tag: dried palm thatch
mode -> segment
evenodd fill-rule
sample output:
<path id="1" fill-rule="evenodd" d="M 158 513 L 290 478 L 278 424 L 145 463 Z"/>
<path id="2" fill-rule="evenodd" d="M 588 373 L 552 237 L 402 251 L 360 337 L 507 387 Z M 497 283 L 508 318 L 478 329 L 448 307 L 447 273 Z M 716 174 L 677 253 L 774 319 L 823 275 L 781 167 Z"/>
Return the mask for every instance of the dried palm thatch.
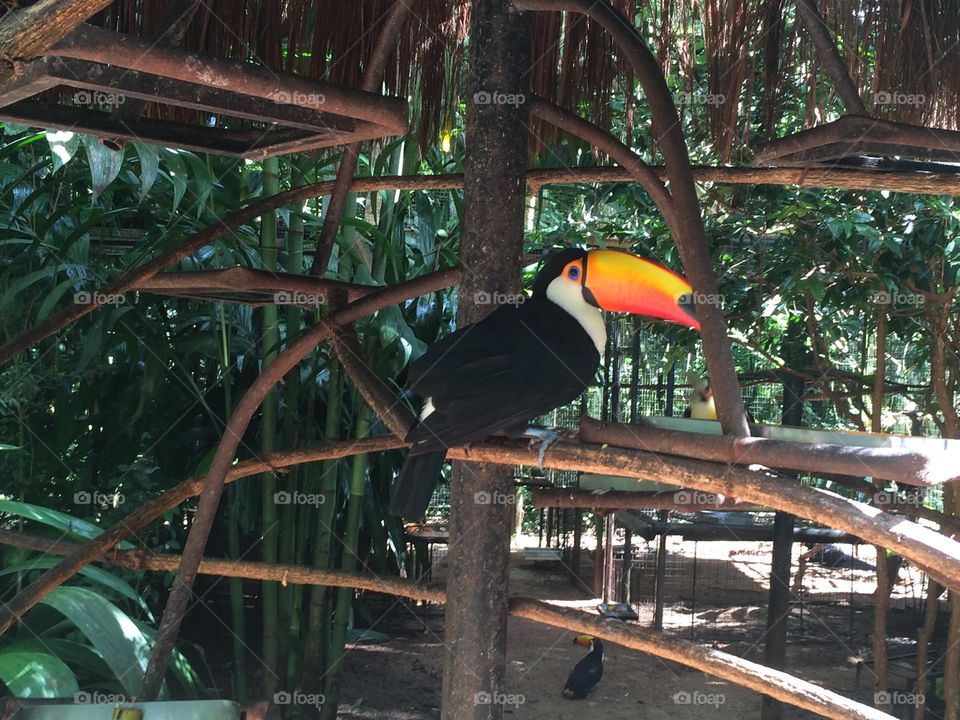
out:
<path id="1" fill-rule="evenodd" d="M 676 89 L 700 99 L 684 109 L 710 129 L 715 157 L 724 161 L 747 156 L 750 133 L 772 138 L 785 115 L 803 105 L 808 122 L 817 122 L 838 109 L 828 81 L 816 74 L 817 62 L 812 46 L 796 20 L 792 1 L 782 0 L 611 0 L 614 6 L 636 22 Z M 820 0 L 821 11 L 870 110 L 884 118 L 949 128 L 960 126 L 960 0 Z M 255 63 L 358 88 L 370 50 L 393 0 L 283 0 L 203 0 L 189 24 L 183 46 L 219 57 Z M 634 79 L 608 36 L 595 23 L 578 15 L 539 12 L 534 20 L 530 91 L 577 111 L 603 127 L 621 127 L 629 142 L 643 113 Z M 452 124 L 463 102 L 470 3 L 447 0 L 417 0 L 385 76 L 384 92 L 412 97 L 412 126 L 422 146 L 435 140 L 441 127 Z M 161 37 L 171 0 L 118 0 L 90 21 L 94 24 L 143 37 Z M 555 134 L 534 119 L 531 126 L 534 153 L 539 154 Z M 192 110 L 152 106 L 148 113 L 187 121 Z M 628 88 L 625 107 L 612 107 L 616 89 Z M 697 72 L 697 53 L 704 53 L 703 71 Z M 783 101 L 806 95 L 804 103 Z"/>

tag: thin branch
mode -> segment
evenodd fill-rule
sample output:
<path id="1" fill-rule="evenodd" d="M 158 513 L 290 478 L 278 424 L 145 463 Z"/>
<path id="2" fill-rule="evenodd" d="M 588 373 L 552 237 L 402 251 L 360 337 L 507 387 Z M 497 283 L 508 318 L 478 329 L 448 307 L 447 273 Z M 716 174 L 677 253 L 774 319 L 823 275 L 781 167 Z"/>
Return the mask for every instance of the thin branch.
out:
<path id="1" fill-rule="evenodd" d="M 869 115 L 857 90 L 830 35 L 817 6 L 816 0 L 796 0 L 797 12 L 817 50 L 817 56 L 831 79 L 836 90 L 842 101 L 847 112 L 860 115 Z"/>
<path id="2" fill-rule="evenodd" d="M 311 275 L 318 276 L 325 274 L 329 263 L 337 233 L 352 184 L 362 143 L 357 142 L 346 145 L 343 150 L 318 241 L 311 268 Z M 380 31 L 366 67 L 361 89 L 370 92 L 376 92 L 380 90 L 387 60 L 391 52 L 395 48 L 400 31 L 410 12 L 418 0 L 396 0 Z"/>
<path id="3" fill-rule="evenodd" d="M 370 368 L 366 362 L 355 331 L 352 327 L 344 327 L 332 337 L 333 347 L 342 365 L 367 404 L 393 433 L 397 437 L 404 438 L 415 421 L 415 417 L 407 408 Z"/>

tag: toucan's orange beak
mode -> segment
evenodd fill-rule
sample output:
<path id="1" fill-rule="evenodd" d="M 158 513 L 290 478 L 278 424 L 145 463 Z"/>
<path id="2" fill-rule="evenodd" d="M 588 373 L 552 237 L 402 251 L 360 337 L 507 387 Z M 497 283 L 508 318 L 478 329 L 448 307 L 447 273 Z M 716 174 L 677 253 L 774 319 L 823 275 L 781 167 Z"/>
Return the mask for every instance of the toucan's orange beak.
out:
<path id="1" fill-rule="evenodd" d="M 594 638 L 590 635 L 578 635 L 574 637 L 573 642 L 576 644 L 587 647 L 590 647 Z"/>
<path id="2" fill-rule="evenodd" d="M 695 313 L 693 288 L 685 279 L 665 267 L 622 251 L 605 249 L 597 249 L 587 253 L 584 263 L 583 293 L 587 301 L 605 310 L 643 315 L 678 323 L 700 331 L 700 325 Z"/>

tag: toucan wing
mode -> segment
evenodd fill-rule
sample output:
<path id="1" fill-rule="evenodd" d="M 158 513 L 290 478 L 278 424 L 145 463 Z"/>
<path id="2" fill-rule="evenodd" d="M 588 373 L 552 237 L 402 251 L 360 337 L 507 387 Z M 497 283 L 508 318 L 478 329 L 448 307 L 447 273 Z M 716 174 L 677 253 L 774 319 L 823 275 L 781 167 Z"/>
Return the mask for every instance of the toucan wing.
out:
<path id="1" fill-rule="evenodd" d="M 599 363 L 599 354 L 586 333 L 574 318 L 549 301 L 530 301 L 518 307 L 505 305 L 480 322 L 464 327 L 433 346 L 410 367 L 410 388 L 434 408 L 406 436 L 414 453 L 428 452 L 479 440 L 492 434 L 518 425 L 576 398 L 593 378 Z"/>

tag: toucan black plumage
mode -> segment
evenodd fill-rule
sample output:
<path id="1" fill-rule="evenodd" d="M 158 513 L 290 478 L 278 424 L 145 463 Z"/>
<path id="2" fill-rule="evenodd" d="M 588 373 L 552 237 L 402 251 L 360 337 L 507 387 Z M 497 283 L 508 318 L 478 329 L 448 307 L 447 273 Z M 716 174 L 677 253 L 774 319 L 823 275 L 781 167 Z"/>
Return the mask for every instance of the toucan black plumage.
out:
<path id="1" fill-rule="evenodd" d="M 425 400 L 420 419 L 405 438 L 412 447 L 392 491 L 391 513 L 409 518 L 420 518 L 427 507 L 449 447 L 479 441 L 495 433 L 522 436 L 528 421 L 578 397 L 595 376 L 607 337 L 600 309 L 644 314 L 699 329 L 692 303 L 692 287 L 681 277 L 659 265 L 621 251 L 568 249 L 549 256 L 535 279 L 532 297 L 500 307 L 480 322 L 461 328 L 429 348 L 427 352 L 411 364 L 407 380 L 411 390 Z"/>
<path id="2" fill-rule="evenodd" d="M 570 699 L 585 699 L 603 676 L 603 645 L 599 638 L 588 636 L 577 636 L 573 641 L 578 644 L 587 645 L 591 648 L 590 653 L 579 661 L 572 670 L 562 692 L 563 697 Z"/>

